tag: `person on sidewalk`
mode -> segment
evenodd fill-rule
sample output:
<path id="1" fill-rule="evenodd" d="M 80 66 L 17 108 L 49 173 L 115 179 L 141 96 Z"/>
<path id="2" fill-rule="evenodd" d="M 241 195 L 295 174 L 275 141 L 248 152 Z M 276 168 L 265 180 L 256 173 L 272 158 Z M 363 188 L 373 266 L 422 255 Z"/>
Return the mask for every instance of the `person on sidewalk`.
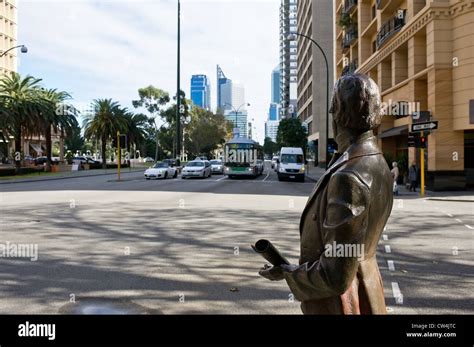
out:
<path id="1" fill-rule="evenodd" d="M 417 183 L 418 179 L 417 168 L 415 163 L 413 163 L 410 167 L 408 176 L 410 183 L 410 192 L 416 192 Z"/>
<path id="2" fill-rule="evenodd" d="M 264 278 L 275 281 L 285 280 L 297 300 L 301 302 L 301 308 L 304 314 L 387 314 L 382 281 L 376 258 L 377 245 L 391 212 L 393 203 L 393 183 L 388 165 L 379 146 L 374 131 L 380 126 L 383 115 L 380 92 L 376 83 L 367 76 L 359 74 L 349 74 L 340 78 L 335 85 L 332 106 L 334 136 L 338 145 L 339 154 L 335 155 L 327 171 L 319 180 L 309 198 L 300 220 L 300 253 L 299 265 L 284 265 L 261 269 L 259 273 Z M 348 250 L 337 254 L 333 252 L 336 248 Z M 355 247 L 360 251 L 349 251 Z"/>
<path id="3" fill-rule="evenodd" d="M 393 180 L 393 192 L 395 196 L 398 196 L 399 194 L 398 185 L 397 183 L 399 175 L 399 170 L 397 161 L 392 163 L 392 168 L 391 173 Z"/>

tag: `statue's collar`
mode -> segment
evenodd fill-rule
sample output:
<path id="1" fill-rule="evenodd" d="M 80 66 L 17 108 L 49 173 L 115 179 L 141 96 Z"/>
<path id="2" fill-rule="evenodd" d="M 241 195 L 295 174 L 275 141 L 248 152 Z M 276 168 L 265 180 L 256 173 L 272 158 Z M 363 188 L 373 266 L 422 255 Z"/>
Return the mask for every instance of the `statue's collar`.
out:
<path id="1" fill-rule="evenodd" d="M 338 166 L 352 159 L 364 156 L 369 156 L 373 155 L 382 154 L 379 148 L 377 143 L 377 139 L 371 130 L 358 136 L 356 140 L 343 154 L 337 155 L 331 163 L 330 168 Z"/>

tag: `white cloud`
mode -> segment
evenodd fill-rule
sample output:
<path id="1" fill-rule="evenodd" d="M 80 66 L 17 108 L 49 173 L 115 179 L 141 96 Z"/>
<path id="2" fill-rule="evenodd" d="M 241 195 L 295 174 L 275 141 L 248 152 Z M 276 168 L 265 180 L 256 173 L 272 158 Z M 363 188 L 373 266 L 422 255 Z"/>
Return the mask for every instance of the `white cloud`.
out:
<path id="1" fill-rule="evenodd" d="M 176 0 L 144 0 L 130 1 L 90 0 L 60 1 L 22 0 L 19 4 L 18 26 L 19 42 L 28 46 L 30 52 L 21 59 L 20 72 L 43 78 L 48 85 L 66 90 L 72 93 L 78 101 L 85 102 L 98 97 L 110 97 L 118 100 L 127 106 L 136 96 L 138 88 L 150 84 L 163 88 L 173 95 L 176 91 Z M 206 73 L 211 81 L 213 105 L 216 103 L 216 64 L 220 64 L 227 76 L 244 84 L 246 91 L 247 102 L 251 103 L 250 118 L 256 118 L 259 140 L 263 141 L 264 124 L 270 100 L 270 74 L 278 62 L 278 19 L 279 0 L 252 1 L 240 0 L 182 0 L 181 87 L 188 95 L 191 74 Z"/>

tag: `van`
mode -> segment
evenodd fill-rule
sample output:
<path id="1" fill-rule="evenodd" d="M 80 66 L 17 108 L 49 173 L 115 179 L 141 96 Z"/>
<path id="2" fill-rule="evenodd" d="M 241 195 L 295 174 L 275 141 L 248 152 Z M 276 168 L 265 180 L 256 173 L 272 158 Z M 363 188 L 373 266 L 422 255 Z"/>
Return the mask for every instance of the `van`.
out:
<path id="1" fill-rule="evenodd" d="M 281 181 L 285 179 L 296 180 L 303 182 L 305 181 L 305 162 L 303 148 L 282 147 L 281 149 L 277 164 L 277 168 L 278 180 Z"/>

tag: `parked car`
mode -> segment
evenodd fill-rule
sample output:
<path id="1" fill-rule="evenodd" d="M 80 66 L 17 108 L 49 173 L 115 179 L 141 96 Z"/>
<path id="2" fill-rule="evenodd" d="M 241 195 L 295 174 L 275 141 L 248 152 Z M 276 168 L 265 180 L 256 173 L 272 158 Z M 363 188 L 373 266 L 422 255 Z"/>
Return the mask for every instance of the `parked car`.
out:
<path id="1" fill-rule="evenodd" d="M 211 160 L 210 163 L 211 163 L 212 173 L 215 174 L 223 174 L 224 172 L 224 166 L 222 161 L 220 160 Z"/>
<path id="2" fill-rule="evenodd" d="M 102 162 L 93 159 L 93 158 L 85 156 L 77 156 L 73 158 L 73 161 L 77 161 L 76 162 L 80 161 L 82 165 L 83 164 L 99 164 Z"/>
<path id="3" fill-rule="evenodd" d="M 278 156 L 274 156 L 272 159 L 271 164 L 271 168 L 276 170 L 277 165 L 279 158 Z"/>
<path id="4" fill-rule="evenodd" d="M 36 157 L 34 161 L 35 165 L 43 165 L 47 163 L 47 158 L 46 156 L 42 156 L 40 157 Z M 60 161 L 55 159 L 57 158 L 51 158 L 51 163 L 54 165 L 58 164 L 59 162 Z"/>
<path id="5" fill-rule="evenodd" d="M 199 156 L 194 160 L 199 161 L 199 160 L 203 161 L 208 161 L 208 158 L 205 156 Z"/>
<path id="6" fill-rule="evenodd" d="M 279 181 L 285 179 L 298 180 L 304 183 L 305 179 L 305 165 L 304 154 L 302 148 L 283 147 L 280 152 L 279 162 L 277 166 L 278 168 L 277 172 Z"/>
<path id="7" fill-rule="evenodd" d="M 143 159 L 143 162 L 146 163 L 153 163 L 155 160 L 154 159 L 150 157 L 147 157 Z"/>
<path id="8" fill-rule="evenodd" d="M 177 178 L 178 174 L 178 172 L 176 168 L 170 166 L 168 163 L 164 162 L 158 162 L 155 164 L 150 168 L 145 171 L 144 175 L 145 179 L 149 180 L 153 178 L 156 179 L 161 178 L 165 179 L 170 178 Z"/>
<path id="9" fill-rule="evenodd" d="M 181 173 L 182 169 L 181 164 L 179 159 L 166 159 L 162 162 L 168 163 L 170 167 L 173 167 L 177 169 L 178 173 Z"/>
<path id="10" fill-rule="evenodd" d="M 183 168 L 181 176 L 183 180 L 189 177 L 199 177 L 204 178 L 213 176 L 212 175 L 212 167 L 210 162 L 208 161 L 197 160 L 189 162 L 184 168 Z"/>

